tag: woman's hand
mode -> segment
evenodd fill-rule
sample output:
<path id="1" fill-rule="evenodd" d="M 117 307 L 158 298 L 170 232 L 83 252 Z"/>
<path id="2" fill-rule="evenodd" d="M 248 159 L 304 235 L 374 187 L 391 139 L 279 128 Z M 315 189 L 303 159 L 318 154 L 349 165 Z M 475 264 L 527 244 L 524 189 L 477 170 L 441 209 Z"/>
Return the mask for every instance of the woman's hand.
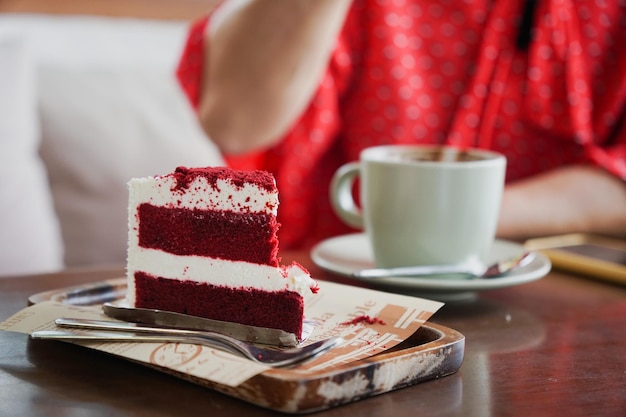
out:
<path id="1" fill-rule="evenodd" d="M 519 240 L 524 240 L 530 237 L 544 236 L 575 232 L 595 233 L 626 237 L 626 183 L 599 168 L 578 165 L 561 168 L 517 182 L 506 187 L 504 195 L 498 230 L 498 237 Z"/>

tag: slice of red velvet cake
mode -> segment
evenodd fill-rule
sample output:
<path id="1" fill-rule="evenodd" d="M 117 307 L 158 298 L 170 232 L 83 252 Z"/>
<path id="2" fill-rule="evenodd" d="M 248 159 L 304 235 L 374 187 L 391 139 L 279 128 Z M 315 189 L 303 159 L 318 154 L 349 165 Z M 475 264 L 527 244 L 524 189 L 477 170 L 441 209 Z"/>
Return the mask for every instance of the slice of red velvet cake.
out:
<path id="1" fill-rule="evenodd" d="M 128 288 L 127 300 L 131 306 L 170 311 L 219 320 L 284 330 L 301 339 L 304 314 L 304 295 L 317 291 L 317 284 L 303 267 L 295 263 L 288 266 L 279 266 L 277 230 L 278 194 L 274 178 L 265 171 L 237 171 L 226 168 L 179 168 L 169 175 L 132 179 L 129 183 L 129 238 L 127 272 Z"/>

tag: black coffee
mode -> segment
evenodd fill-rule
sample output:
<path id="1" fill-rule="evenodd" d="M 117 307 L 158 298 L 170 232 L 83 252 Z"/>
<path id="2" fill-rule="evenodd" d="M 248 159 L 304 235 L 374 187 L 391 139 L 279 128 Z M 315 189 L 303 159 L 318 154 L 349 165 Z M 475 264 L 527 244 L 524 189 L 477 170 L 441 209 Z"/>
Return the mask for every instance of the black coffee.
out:
<path id="1" fill-rule="evenodd" d="M 416 151 L 414 154 L 403 154 L 402 158 L 407 160 L 418 161 L 452 162 L 464 162 L 484 160 L 484 156 L 477 155 L 467 151 L 450 149 L 435 149 L 431 150 Z"/>

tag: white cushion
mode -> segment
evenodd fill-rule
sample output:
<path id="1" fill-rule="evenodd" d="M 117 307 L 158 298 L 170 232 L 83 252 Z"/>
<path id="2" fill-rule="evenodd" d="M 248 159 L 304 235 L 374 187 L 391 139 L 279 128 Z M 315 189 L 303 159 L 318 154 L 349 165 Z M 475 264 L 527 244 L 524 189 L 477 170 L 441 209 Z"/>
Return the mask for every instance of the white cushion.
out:
<path id="1" fill-rule="evenodd" d="M 224 165 L 221 155 L 201 130 L 194 113 L 175 80 L 174 69 L 181 53 L 187 30 L 187 22 L 168 22 L 113 18 L 81 17 L 49 17 L 13 15 L 8 21 L 32 38 L 38 49 L 39 104 L 43 139 L 41 154 L 48 169 L 55 205 L 61 224 L 66 250 L 65 262 L 68 266 L 125 263 L 127 242 L 127 182 L 133 177 L 169 173 L 178 165 L 195 166 Z M 5 24 L 0 16 L 0 28 Z"/>
<path id="2" fill-rule="evenodd" d="M 54 211 L 44 166 L 38 155 L 39 144 L 40 143 L 34 68 L 27 42 L 16 35 L 0 38 L 0 276 L 29 273 L 49 272 L 60 269 L 63 265 L 62 256 L 63 247 L 58 222 Z"/>

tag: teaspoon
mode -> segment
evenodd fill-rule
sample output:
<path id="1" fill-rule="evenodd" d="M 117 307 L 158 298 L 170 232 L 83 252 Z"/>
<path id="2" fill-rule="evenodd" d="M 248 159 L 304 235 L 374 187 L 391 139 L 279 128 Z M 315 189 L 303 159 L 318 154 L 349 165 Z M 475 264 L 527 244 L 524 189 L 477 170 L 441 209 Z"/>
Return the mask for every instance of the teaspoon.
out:
<path id="1" fill-rule="evenodd" d="M 525 252 L 520 255 L 507 259 L 498 261 L 490 265 L 486 266 L 477 261 L 471 261 L 466 263 L 455 265 L 439 265 L 415 266 L 388 268 L 375 268 L 356 271 L 352 273 L 353 277 L 362 279 L 371 278 L 396 277 L 409 277 L 426 276 L 448 274 L 460 274 L 469 275 L 479 279 L 487 279 L 499 277 L 507 273 L 516 268 L 526 266 L 535 258 L 535 252 Z"/>

